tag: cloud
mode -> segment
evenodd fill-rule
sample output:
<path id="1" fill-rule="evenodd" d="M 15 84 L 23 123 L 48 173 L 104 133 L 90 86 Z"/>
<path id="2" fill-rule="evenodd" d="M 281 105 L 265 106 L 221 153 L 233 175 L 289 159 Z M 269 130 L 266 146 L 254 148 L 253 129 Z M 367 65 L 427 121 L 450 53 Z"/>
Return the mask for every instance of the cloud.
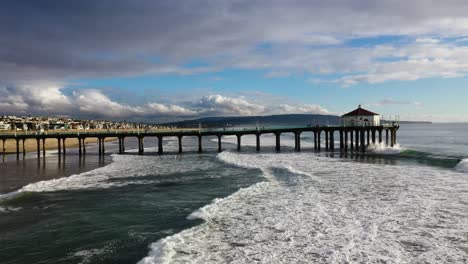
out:
<path id="1" fill-rule="evenodd" d="M 429 76 L 419 72 L 406 74 L 397 67 L 423 64 L 432 74 L 443 68 L 442 76 L 452 77 L 467 74 L 459 67 L 441 65 L 460 64 L 461 60 L 455 58 L 438 63 L 426 63 L 410 60 L 398 63 L 374 63 L 379 54 L 365 55 L 378 51 L 373 47 L 350 49 L 345 43 L 354 39 L 384 36 L 407 36 L 419 49 L 428 44 L 444 46 L 442 39 L 468 35 L 468 19 L 466 13 L 468 2 L 459 0 L 436 1 L 416 0 L 410 1 L 396 0 L 360 0 L 356 1 L 340 0 L 323 1 L 311 0 L 279 1 L 244 0 L 148 1 L 111 0 L 83 0 L 72 3 L 48 0 L 38 1 L 31 0 L 21 1 L 5 0 L 2 4 L 0 30 L 2 46 L 0 53 L 0 80 L 18 85 L 19 81 L 61 81 L 70 79 L 157 74 L 194 74 L 230 68 L 255 69 L 267 69 L 271 78 L 280 74 L 304 73 L 322 74 L 339 73 L 348 75 L 341 83 L 350 84 L 362 82 L 380 82 L 388 80 L 412 80 Z M 183 66 L 194 59 L 206 60 L 208 67 L 189 67 Z M 401 52 L 400 47 L 394 47 L 392 57 Z M 457 47 L 448 47 L 449 52 Z"/>
<path id="2" fill-rule="evenodd" d="M 416 102 L 401 100 L 387 99 L 383 99 L 372 105 L 377 106 L 395 105 L 409 105 L 422 106 L 422 103 L 420 102 L 414 101 Z"/>
<path id="3" fill-rule="evenodd" d="M 66 111 L 71 110 L 72 104 L 69 98 L 60 91 L 60 86 L 49 83 L 35 83 L 34 85 L 28 84 L 24 84 L 21 86 L 12 86 L 0 85 L 0 111 L 6 113 L 19 113 L 24 114 L 28 113 L 29 109 L 34 109 L 35 113 L 40 114 L 56 113 L 57 108 Z"/>
<path id="4" fill-rule="evenodd" d="M 83 90 L 78 92 L 74 93 L 74 101 L 80 113 L 91 115 L 104 117 L 119 118 L 145 117 L 148 118 L 158 118 L 170 116 L 173 117 L 182 117 L 193 116 L 197 114 L 196 112 L 177 105 L 166 105 L 153 102 L 145 104 L 141 106 L 131 106 L 113 101 L 101 92 L 97 90 Z"/>
<path id="5" fill-rule="evenodd" d="M 332 114 L 331 112 L 319 105 L 312 105 L 308 104 L 298 105 L 293 105 L 283 104 L 276 107 L 275 107 L 269 111 L 273 114 L 279 114 L 277 113 L 286 114 L 314 114 L 327 115 Z"/>
<path id="6" fill-rule="evenodd" d="M 70 116 L 84 118 L 117 119 L 128 119 L 149 120 L 155 122 L 162 120 L 169 120 L 211 116 L 241 116 L 260 115 L 302 113 L 329 114 L 329 111 L 318 105 L 282 104 L 277 103 L 277 97 L 262 93 L 263 103 L 257 102 L 257 98 L 253 96 L 251 101 L 242 96 L 236 97 L 214 94 L 209 94 L 190 101 L 177 104 L 167 101 L 163 103 L 159 102 L 150 102 L 142 104 L 131 105 L 113 100 L 102 91 L 95 89 L 79 89 L 68 95 L 63 93 L 60 87 L 52 85 L 42 87 L 38 90 L 33 89 L 33 93 L 29 92 L 29 86 L 21 87 L 0 86 L 0 111 L 6 114 L 29 115 L 51 115 Z"/>
<path id="7" fill-rule="evenodd" d="M 214 95 L 203 96 L 194 106 L 199 109 L 199 111 L 205 115 L 223 115 L 234 116 L 239 115 L 243 116 L 250 115 L 261 115 L 265 111 L 265 107 L 261 105 L 249 102 L 244 97 L 234 98 L 221 95 L 218 94 Z"/>

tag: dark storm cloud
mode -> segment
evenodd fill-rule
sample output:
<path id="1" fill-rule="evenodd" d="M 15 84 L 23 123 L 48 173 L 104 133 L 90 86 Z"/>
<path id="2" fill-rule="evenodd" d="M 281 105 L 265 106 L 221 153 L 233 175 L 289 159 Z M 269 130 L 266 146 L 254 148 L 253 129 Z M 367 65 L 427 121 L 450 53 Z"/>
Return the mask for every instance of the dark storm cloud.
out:
<path id="1" fill-rule="evenodd" d="M 260 69 L 268 71 L 267 77 L 288 76 L 297 72 L 313 74 L 340 74 L 344 77 L 333 81 L 346 86 L 363 82 L 374 83 L 392 80 L 414 80 L 430 77 L 452 77 L 468 75 L 468 67 L 465 62 L 468 57 L 467 47 L 432 40 L 468 35 L 467 1 L 391 0 L 293 0 L 289 1 L 271 0 L 235 0 L 229 1 L 195 0 L 189 1 L 97 0 L 64 1 L 56 0 L 5 0 L 0 2 L 0 83 L 8 87 L 16 87 L 14 92 L 6 92 L 2 100 L 3 107 L 9 109 L 23 109 L 27 104 L 29 111 L 50 111 L 41 102 L 27 96 L 31 94 L 43 95 L 43 90 L 66 103 L 60 107 L 69 107 L 79 112 L 91 109 L 77 106 L 77 101 L 62 95 L 60 89 L 71 79 L 164 74 L 192 74 L 228 69 Z M 404 45 L 385 44 L 365 47 L 353 47 L 346 44 L 347 40 L 363 37 L 377 37 L 384 35 L 406 36 L 413 40 Z M 242 103 L 208 96 L 198 106 L 197 111 L 209 112 L 213 105 Z M 189 62 L 197 59 L 207 62 L 208 67 L 183 67 Z M 245 111 L 256 112 L 259 108 L 250 104 Z M 116 107 L 113 116 L 118 110 L 129 113 L 128 108 Z M 263 44 L 268 44 L 269 49 L 262 49 Z M 378 60 L 383 57 L 391 59 L 386 61 Z M 163 112 L 170 110 L 155 107 Z M 139 113 L 151 112 L 147 109 Z"/>
<path id="2" fill-rule="evenodd" d="M 432 1 L 347 1 L 343 0 L 319 1 L 183 1 L 104 0 L 96 1 L 86 0 L 74 1 L 40 0 L 20 1 L 6 0 L 1 2 L 0 15 L 0 68 L 10 76 L 0 76 L 4 80 L 44 78 L 78 78 L 83 76 L 130 75 L 145 73 L 190 73 L 188 69 L 183 70 L 180 64 L 194 58 L 204 58 L 216 61 L 216 55 L 229 57 L 224 62 L 217 61 L 216 66 L 221 67 L 239 66 L 246 67 L 259 67 L 270 62 L 262 58 L 247 59 L 249 53 L 255 46 L 264 42 L 290 46 L 301 46 L 307 44 L 335 44 L 345 38 L 370 35 L 441 33 L 435 31 L 446 29 L 443 34 L 457 34 L 467 29 L 463 26 L 452 27 L 451 20 L 465 17 L 468 5 L 466 1 L 445 1 L 439 3 Z M 235 62 L 238 58 L 244 58 L 242 62 Z"/>

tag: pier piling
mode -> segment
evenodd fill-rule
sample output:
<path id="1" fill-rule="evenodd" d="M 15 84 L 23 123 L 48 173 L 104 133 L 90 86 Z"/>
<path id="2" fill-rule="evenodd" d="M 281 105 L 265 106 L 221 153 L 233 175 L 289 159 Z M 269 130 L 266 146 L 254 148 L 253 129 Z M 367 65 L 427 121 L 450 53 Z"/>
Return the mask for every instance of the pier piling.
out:
<path id="1" fill-rule="evenodd" d="M 219 153 L 222 152 L 222 137 L 221 135 L 217 135 L 218 141 L 218 151 Z"/>
<path id="2" fill-rule="evenodd" d="M 26 148 L 25 143 L 26 139 L 22 139 L 22 151 L 23 161 L 26 155 Z"/>
<path id="3" fill-rule="evenodd" d="M 318 150 L 317 134 L 319 133 L 315 132 L 314 133 L 314 149 L 317 150 Z"/>
<path id="4" fill-rule="evenodd" d="M 356 129 L 354 132 L 353 130 L 354 140 L 354 144 L 355 150 L 359 150 L 359 148 L 358 143 L 360 139 L 359 138 L 359 133 Z"/>
<path id="5" fill-rule="evenodd" d="M 369 146 L 371 141 L 371 131 L 368 129 L 366 130 L 367 138 L 366 146 Z"/>
<path id="6" fill-rule="evenodd" d="M 2 139 L 2 159 L 4 163 L 5 159 L 6 153 L 5 142 L 7 140 L 3 139 Z"/>
<path id="7" fill-rule="evenodd" d="M 344 150 L 347 151 L 348 149 L 348 132 L 346 129 L 344 132 Z"/>
<path id="8" fill-rule="evenodd" d="M 366 139 L 365 131 L 364 129 L 360 131 L 361 140 L 360 145 L 362 153 L 363 152 L 365 152 L 366 148 L 366 141 L 365 143 Z"/>
<path id="9" fill-rule="evenodd" d="M 281 134 L 279 133 L 275 133 L 276 141 L 275 151 L 276 150 L 278 153 L 281 149 L 280 142 L 280 138 Z"/>
<path id="10" fill-rule="evenodd" d="M 198 153 L 202 153 L 203 149 L 202 148 L 202 136 L 200 135 L 198 135 Z"/>
<path id="11" fill-rule="evenodd" d="M 144 142 L 143 142 L 144 140 L 142 136 L 139 136 L 138 139 L 138 152 L 139 154 L 143 154 L 144 152 Z"/>
<path id="12" fill-rule="evenodd" d="M 257 133 L 256 136 L 256 150 L 257 152 L 260 151 L 260 134 Z"/>
<path id="13" fill-rule="evenodd" d="M 161 155 L 163 154 L 163 138 L 164 137 L 160 136 L 158 138 L 158 154 Z"/>
<path id="14" fill-rule="evenodd" d="M 82 154 L 82 143 L 80 138 L 78 138 L 79 153 L 79 156 L 83 155 Z"/>
<path id="15" fill-rule="evenodd" d="M 62 141 L 63 149 L 63 153 L 65 156 L 66 152 L 66 138 L 64 138 L 62 139 L 63 143 Z"/>
<path id="16" fill-rule="evenodd" d="M 389 144 L 389 133 L 388 129 L 385 130 L 386 134 L 385 132 L 386 136 L 386 146 L 390 145 Z"/>
<path id="17" fill-rule="evenodd" d="M 317 150 L 320 151 L 321 149 L 321 133 L 320 129 L 317 133 Z"/>
<path id="18" fill-rule="evenodd" d="M 58 152 L 59 156 L 60 156 L 62 152 L 61 141 L 60 137 L 59 139 L 58 137 L 57 140 Z"/>
<path id="19" fill-rule="evenodd" d="M 42 138 L 42 147 L 43 157 L 47 156 L 46 155 L 46 138 Z"/>
<path id="20" fill-rule="evenodd" d="M 16 159 L 19 160 L 19 139 L 16 139 Z"/>
<path id="21" fill-rule="evenodd" d="M 41 155 L 40 143 L 40 139 L 38 137 L 36 140 L 37 145 L 36 143 L 37 147 L 37 158 L 39 159 Z"/>
<path id="22" fill-rule="evenodd" d="M 365 151 L 369 145 L 376 144 L 378 135 L 378 142 L 383 144 L 383 138 L 385 135 L 385 144 L 394 147 L 397 143 L 397 133 L 399 125 L 388 125 L 363 127 L 349 126 L 327 126 L 325 127 L 317 126 L 265 128 L 247 129 L 225 129 L 221 130 L 217 129 L 210 130 L 164 131 L 126 132 L 101 132 L 97 133 L 93 132 L 78 133 L 74 134 L 69 132 L 45 133 L 27 134 L 29 133 L 17 134 L 0 134 L 0 140 L 2 140 L 2 150 L 3 160 L 6 160 L 6 140 L 13 140 L 16 144 L 16 159 L 20 160 L 20 152 L 25 158 L 27 139 L 36 140 L 36 153 L 38 158 L 45 156 L 46 144 L 45 139 L 57 139 L 58 155 L 66 155 L 66 139 L 78 139 L 77 150 L 80 156 L 86 154 L 86 137 L 98 138 L 97 143 L 99 146 L 99 155 L 105 155 L 105 139 L 109 137 L 114 137 L 118 139 L 119 153 L 125 153 L 125 137 L 135 137 L 138 141 L 138 153 L 143 155 L 144 149 L 144 136 L 156 137 L 158 141 L 158 153 L 163 155 L 164 137 L 177 137 L 179 146 L 178 152 L 182 154 L 182 137 L 187 136 L 196 136 L 198 143 L 198 152 L 202 154 L 203 148 L 203 137 L 210 136 L 218 137 L 218 151 L 222 152 L 222 136 L 236 136 L 237 142 L 237 151 L 242 151 L 242 136 L 247 135 L 254 135 L 256 138 L 255 150 L 260 152 L 261 146 L 260 136 L 264 134 L 273 134 L 275 138 L 275 151 L 281 151 L 281 135 L 284 133 L 290 133 L 294 134 L 294 148 L 297 152 L 302 150 L 301 133 L 305 132 L 309 132 L 313 133 L 314 149 L 321 152 L 322 144 L 322 133 L 325 133 L 324 143 L 327 150 L 335 151 L 335 136 L 339 136 L 339 148 L 343 151 Z M 42 141 L 42 156 L 41 153 L 41 139 Z M 19 145 L 22 144 L 22 153 Z M 336 131 L 340 135 L 335 135 Z"/>
<path id="23" fill-rule="evenodd" d="M 177 139 L 178 137 L 178 153 L 181 154 L 183 150 L 182 147 L 182 136 L 178 136 Z"/>
<path id="24" fill-rule="evenodd" d="M 325 149 L 328 150 L 329 148 L 329 132 L 327 131 L 325 131 Z"/>
<path id="25" fill-rule="evenodd" d="M 301 133 L 299 132 L 297 132 L 295 133 L 296 137 L 296 149 L 297 151 L 301 151 Z"/>

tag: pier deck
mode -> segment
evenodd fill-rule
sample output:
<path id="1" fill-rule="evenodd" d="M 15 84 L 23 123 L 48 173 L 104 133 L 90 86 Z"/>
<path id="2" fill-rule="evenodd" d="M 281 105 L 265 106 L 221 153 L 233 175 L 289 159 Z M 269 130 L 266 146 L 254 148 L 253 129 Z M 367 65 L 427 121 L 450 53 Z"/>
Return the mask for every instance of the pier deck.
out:
<path id="1" fill-rule="evenodd" d="M 385 143 L 393 147 L 396 143 L 396 135 L 399 125 L 365 126 L 360 127 L 338 126 L 315 126 L 297 126 L 238 128 L 198 129 L 151 130 L 119 131 L 91 132 L 81 131 L 49 131 L 40 133 L 38 132 L 18 132 L 0 133 L 0 139 L 3 144 L 3 154 L 5 157 L 5 140 L 16 140 L 16 153 L 18 160 L 21 152 L 25 156 L 24 144 L 26 140 L 37 140 L 37 156 L 41 157 L 41 142 L 43 155 L 45 155 L 45 141 L 48 139 L 54 139 L 58 141 L 58 148 L 59 154 L 66 154 L 65 140 L 70 139 L 78 139 L 79 144 L 78 146 L 80 155 L 86 154 L 85 139 L 90 138 L 97 138 L 99 146 L 99 155 L 105 154 L 104 142 L 106 138 L 117 138 L 119 142 L 119 153 L 125 153 L 125 138 L 133 137 L 138 139 L 138 146 L 140 155 L 144 152 L 144 138 L 151 137 L 158 138 L 158 153 L 163 154 L 163 137 L 177 137 L 179 145 L 179 154 L 183 151 L 182 140 L 183 137 L 198 137 L 198 152 L 202 152 L 203 148 L 203 143 L 202 138 L 208 136 L 216 136 L 218 139 L 218 151 L 222 151 L 222 136 L 237 136 L 237 149 L 241 150 L 241 138 L 245 135 L 256 135 L 256 150 L 260 152 L 261 146 L 261 136 L 265 134 L 274 134 L 276 138 L 276 150 L 280 151 L 281 146 L 280 141 L 281 134 L 286 133 L 291 133 L 295 135 L 295 149 L 301 151 L 301 134 L 308 132 L 313 133 L 314 139 L 314 149 L 320 151 L 324 144 L 325 150 L 335 150 L 335 138 L 339 138 L 339 149 L 343 151 L 353 150 L 360 151 L 366 151 L 366 147 L 370 144 L 375 143 L 383 143 L 383 133 L 385 130 Z M 22 151 L 20 151 L 20 143 L 22 143 Z"/>

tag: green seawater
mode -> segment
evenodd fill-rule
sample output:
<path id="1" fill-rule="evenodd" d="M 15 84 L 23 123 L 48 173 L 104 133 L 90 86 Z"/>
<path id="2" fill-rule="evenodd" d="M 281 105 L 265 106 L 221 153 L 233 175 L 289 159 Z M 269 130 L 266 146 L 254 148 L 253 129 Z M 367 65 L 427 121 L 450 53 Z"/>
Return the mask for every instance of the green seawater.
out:
<path id="1" fill-rule="evenodd" d="M 201 170 L 161 175 L 148 171 L 146 175 L 138 177 L 138 181 L 146 181 L 146 184 L 131 184 L 132 178 L 119 178 L 120 183 L 130 182 L 129 185 L 111 188 L 94 188 L 79 190 L 44 192 L 25 192 L 12 199 L 1 202 L 0 206 L 6 211 L 0 214 L 0 263 L 135 263 L 147 254 L 149 245 L 154 241 L 198 224 L 200 220 L 187 220 L 187 215 L 209 203 L 215 198 L 227 196 L 241 188 L 250 186 L 261 179 L 258 171 L 242 169 L 216 161 L 214 155 L 188 155 L 176 160 L 167 166 L 178 166 L 178 163 L 194 163 L 203 158 L 206 168 Z M 151 162 L 162 162 L 157 155 L 147 159 Z"/>

